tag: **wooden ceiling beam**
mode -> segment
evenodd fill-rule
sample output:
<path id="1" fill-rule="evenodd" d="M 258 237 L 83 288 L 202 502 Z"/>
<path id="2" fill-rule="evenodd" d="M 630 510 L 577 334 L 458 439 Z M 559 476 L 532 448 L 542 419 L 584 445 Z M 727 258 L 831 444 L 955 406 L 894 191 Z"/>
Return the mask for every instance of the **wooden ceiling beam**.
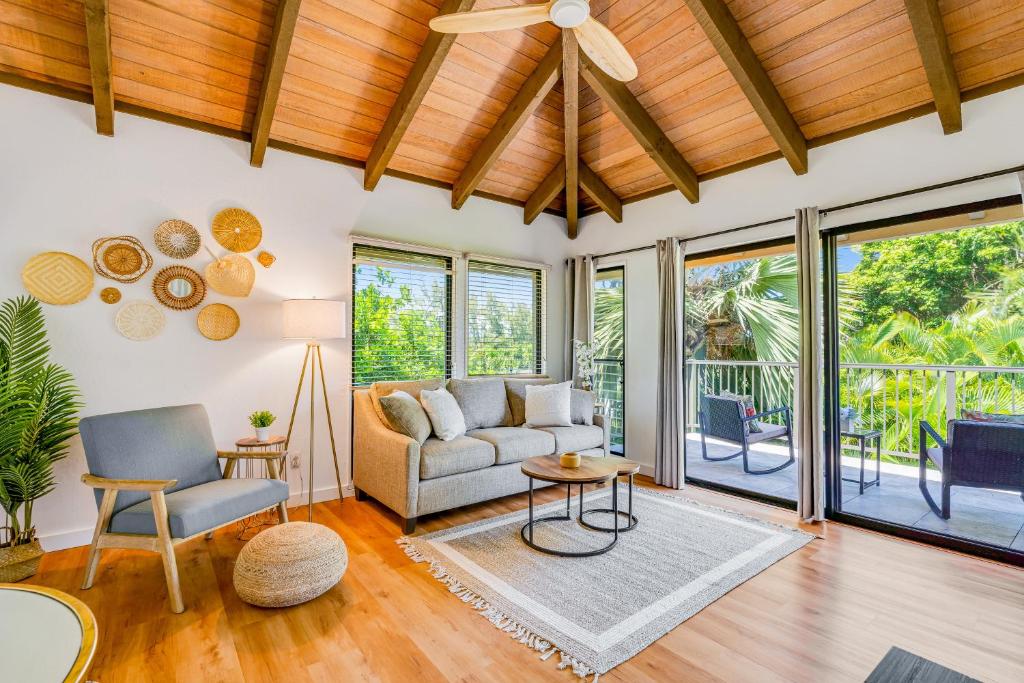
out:
<path id="1" fill-rule="evenodd" d="M 937 0 L 904 0 L 942 127 L 945 135 L 962 131 L 961 91 L 941 14 Z"/>
<path id="2" fill-rule="evenodd" d="M 579 158 L 578 154 L 579 134 L 579 50 L 575 35 L 570 29 L 562 29 L 562 58 L 563 104 L 564 119 L 563 124 L 565 151 L 564 159 L 566 176 L 565 191 L 567 231 L 570 239 L 575 239 L 578 234 L 579 206 Z"/>
<path id="3" fill-rule="evenodd" d="M 96 128 L 99 134 L 111 136 L 114 134 L 114 98 L 112 86 L 112 58 L 108 0 L 85 0 L 84 5 L 87 45 L 92 87 L 92 99 L 95 112 Z"/>
<path id="4" fill-rule="evenodd" d="M 454 185 L 452 195 L 452 208 L 461 208 L 536 108 L 552 89 L 560 76 L 562 60 L 562 42 L 559 38 L 528 78 L 480 145 Z"/>
<path id="5" fill-rule="evenodd" d="M 698 178 L 694 171 L 625 84 L 610 77 L 593 64 L 585 54 L 580 54 L 580 72 L 584 79 L 609 107 L 666 175 L 672 184 L 693 204 L 699 200 Z"/>
<path id="6" fill-rule="evenodd" d="M 579 185 L 596 203 L 604 211 L 617 223 L 621 223 L 623 219 L 622 202 L 610 187 L 591 169 L 585 164 L 581 162 L 579 166 Z"/>
<path id="7" fill-rule="evenodd" d="M 411 123 L 414 115 L 434 80 L 458 34 L 445 34 L 430 30 L 419 55 L 401 89 L 367 158 L 364 176 L 364 189 L 373 190 L 383 175 L 404 134 Z M 467 11 L 472 8 L 475 0 L 445 0 L 439 11 L 439 15 Z"/>
<path id="8" fill-rule="evenodd" d="M 524 224 L 530 225 L 535 219 L 557 196 L 565 186 L 566 174 L 566 166 L 564 157 L 541 183 L 527 201 L 524 207 Z"/>
<path id="9" fill-rule="evenodd" d="M 793 170 L 799 176 L 808 171 L 807 143 L 800 128 L 729 9 L 724 0 L 685 0 L 687 5 L 735 79 Z"/>
<path id="10" fill-rule="evenodd" d="M 255 116 L 251 136 L 250 165 L 256 167 L 261 167 L 263 163 L 286 65 L 297 20 L 301 0 L 280 0 L 278 7 Z"/>

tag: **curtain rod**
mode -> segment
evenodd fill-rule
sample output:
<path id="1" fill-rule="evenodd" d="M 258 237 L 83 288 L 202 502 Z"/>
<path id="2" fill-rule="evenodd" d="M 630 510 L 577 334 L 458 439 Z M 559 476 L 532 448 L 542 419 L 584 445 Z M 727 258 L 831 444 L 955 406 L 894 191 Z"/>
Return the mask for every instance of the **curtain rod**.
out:
<path id="1" fill-rule="evenodd" d="M 913 189 L 840 205 L 820 210 L 820 215 L 826 215 L 840 211 L 890 200 L 937 190 L 1024 171 L 1024 164 L 1014 167 Z M 740 231 L 786 222 L 794 219 L 793 215 L 726 229 L 687 238 L 679 238 L 683 242 L 688 242 L 693 240 L 724 235 Z M 642 246 L 594 255 L 594 259 L 627 254 L 656 248 L 655 244 Z"/>

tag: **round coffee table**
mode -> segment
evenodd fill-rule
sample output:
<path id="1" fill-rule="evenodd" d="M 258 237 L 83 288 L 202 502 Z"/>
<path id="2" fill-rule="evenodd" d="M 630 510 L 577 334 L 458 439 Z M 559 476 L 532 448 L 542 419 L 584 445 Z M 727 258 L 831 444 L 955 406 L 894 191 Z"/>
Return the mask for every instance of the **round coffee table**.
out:
<path id="1" fill-rule="evenodd" d="M 614 505 L 615 510 L 608 508 L 600 508 L 590 509 L 580 513 L 579 523 L 589 529 L 610 533 L 618 531 L 629 531 L 636 527 L 638 519 L 633 513 L 633 489 L 634 475 L 639 472 L 639 464 L 620 456 L 611 456 L 594 459 L 600 461 L 607 462 L 617 467 L 617 476 L 628 476 L 628 499 L 626 511 L 618 510 L 617 500 Z M 584 519 L 584 515 L 595 513 L 615 514 L 617 520 L 620 515 L 626 519 L 626 526 L 618 528 L 618 521 L 616 521 L 616 528 L 612 528 L 591 524 Z"/>
<path id="2" fill-rule="evenodd" d="M 548 455 L 529 458 L 521 464 L 521 472 L 529 478 L 529 503 L 528 522 L 521 528 L 521 537 L 528 546 L 541 552 L 562 557 L 587 557 L 602 554 L 614 547 L 618 539 L 618 499 L 617 495 L 618 467 L 604 458 L 583 456 L 581 465 L 577 468 L 565 468 L 560 465 L 559 455 Z M 580 486 L 579 517 L 581 521 L 584 515 L 582 490 L 584 484 L 605 482 L 612 481 L 613 509 L 616 522 L 611 542 L 604 546 L 593 550 L 572 552 L 546 547 L 534 542 L 533 534 L 534 526 L 539 523 L 572 520 L 570 509 L 572 485 L 576 484 Z M 535 519 L 534 514 L 534 479 L 567 485 L 566 510 L 564 515 L 556 515 Z"/>

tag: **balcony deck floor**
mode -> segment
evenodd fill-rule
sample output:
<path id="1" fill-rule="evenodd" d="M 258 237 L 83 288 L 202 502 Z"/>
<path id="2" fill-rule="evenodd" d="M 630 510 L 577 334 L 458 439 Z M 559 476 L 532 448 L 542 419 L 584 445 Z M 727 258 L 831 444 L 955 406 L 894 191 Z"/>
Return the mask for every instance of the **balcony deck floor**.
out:
<path id="1" fill-rule="evenodd" d="M 1024 501 L 1019 494 L 953 486 L 951 496 L 951 518 L 944 521 L 931 511 L 920 493 L 916 467 L 882 463 L 881 485 L 868 488 L 861 495 L 857 483 L 844 482 L 842 508 L 844 512 L 1024 552 Z M 686 449 L 686 477 L 795 501 L 798 462 L 778 472 L 765 475 L 751 475 L 743 472 L 741 458 L 719 462 L 711 462 L 701 459 L 701 442 L 698 434 L 688 434 Z M 785 445 L 771 444 L 755 444 L 751 450 L 750 467 L 761 468 L 781 464 L 788 457 Z M 708 452 L 712 457 L 726 455 L 738 450 L 727 443 L 708 439 Z M 859 475 L 858 458 L 845 456 L 842 476 L 853 479 Z M 930 488 L 933 498 L 940 499 L 937 473 L 932 474 Z M 874 479 L 874 461 L 865 464 L 865 480 Z"/>

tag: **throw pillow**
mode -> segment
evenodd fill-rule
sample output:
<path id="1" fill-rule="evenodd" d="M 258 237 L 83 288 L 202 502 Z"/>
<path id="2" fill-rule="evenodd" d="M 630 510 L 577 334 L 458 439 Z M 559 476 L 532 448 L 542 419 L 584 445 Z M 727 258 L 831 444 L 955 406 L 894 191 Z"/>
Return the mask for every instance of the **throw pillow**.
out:
<path id="1" fill-rule="evenodd" d="M 595 396 L 593 392 L 574 388 L 571 390 L 570 405 L 571 419 L 574 424 L 589 425 L 593 425 L 593 421 L 595 401 Z"/>
<path id="2" fill-rule="evenodd" d="M 526 385 L 525 410 L 526 418 L 525 427 L 534 427 L 571 426 L 571 381 L 550 385 Z"/>
<path id="3" fill-rule="evenodd" d="M 404 434 L 422 444 L 431 435 L 431 423 L 422 406 L 413 396 L 404 391 L 396 391 L 379 399 L 381 407 L 387 419 L 387 424 L 392 427 L 393 431 Z"/>
<path id="4" fill-rule="evenodd" d="M 753 401 L 752 396 L 735 394 L 727 391 L 722 391 L 720 395 L 723 398 L 734 400 L 741 404 L 746 417 L 750 417 L 757 414 Z M 745 423 L 745 428 L 748 433 L 759 433 L 763 431 L 757 421 L 753 420 Z"/>
<path id="5" fill-rule="evenodd" d="M 506 395 L 504 379 L 497 377 L 493 378 L 451 379 L 448 383 L 448 389 L 455 398 L 461 408 L 466 424 L 466 431 L 481 428 L 512 426 L 511 413 Z"/>
<path id="6" fill-rule="evenodd" d="M 511 414 L 511 426 L 522 426 L 526 421 L 525 408 L 526 386 L 531 385 L 550 385 L 555 381 L 550 378 L 546 377 L 533 377 L 518 379 L 508 378 L 504 379 L 508 403 Z"/>
<path id="7" fill-rule="evenodd" d="M 1024 415 L 1003 414 L 989 413 L 977 410 L 962 409 L 961 414 L 962 419 L 971 421 L 1015 424 L 1024 424 Z"/>
<path id="8" fill-rule="evenodd" d="M 454 396 L 444 388 L 434 390 L 423 390 L 420 395 L 420 402 L 430 421 L 436 436 L 443 441 L 450 441 L 466 432 L 465 421 L 461 410 Z"/>

